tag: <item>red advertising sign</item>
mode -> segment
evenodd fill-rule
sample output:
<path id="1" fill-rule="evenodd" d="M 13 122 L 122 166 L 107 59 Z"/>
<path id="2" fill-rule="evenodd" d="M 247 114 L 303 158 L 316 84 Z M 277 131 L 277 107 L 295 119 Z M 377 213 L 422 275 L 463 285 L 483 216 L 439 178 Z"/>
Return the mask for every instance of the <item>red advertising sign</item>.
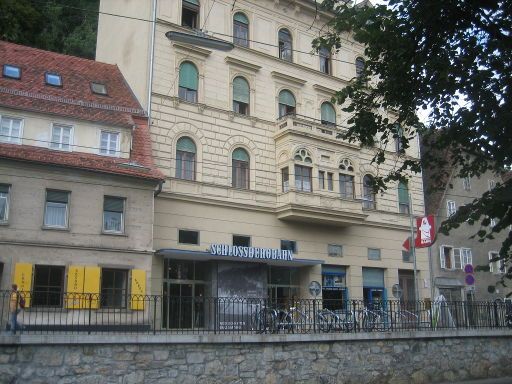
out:
<path id="1" fill-rule="evenodd" d="M 415 247 L 418 248 L 430 247 L 433 243 L 435 238 L 435 226 L 434 219 L 433 215 L 428 215 L 428 216 L 416 218 L 417 223 L 417 231 L 415 241 Z"/>

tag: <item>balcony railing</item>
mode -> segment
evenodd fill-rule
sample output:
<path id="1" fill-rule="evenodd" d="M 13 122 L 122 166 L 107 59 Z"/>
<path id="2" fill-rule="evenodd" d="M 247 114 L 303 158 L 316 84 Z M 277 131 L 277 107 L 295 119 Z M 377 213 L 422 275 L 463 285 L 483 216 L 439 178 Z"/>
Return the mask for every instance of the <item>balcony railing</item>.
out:
<path id="1" fill-rule="evenodd" d="M 127 308 L 101 308 L 102 296 L 94 294 L 63 294 L 50 303 L 62 303 L 57 306 L 34 306 L 32 293 L 23 292 L 27 307 L 18 312 L 18 333 L 37 334 L 60 333 L 76 333 L 97 334 L 101 333 L 174 334 L 220 334 L 335 333 L 429 331 L 483 328 L 506 328 L 511 326 L 512 309 L 508 303 L 484 302 L 445 302 L 433 303 L 429 301 L 407 302 L 389 300 L 381 302 L 368 303 L 362 300 L 283 299 L 206 297 L 185 297 L 161 295 L 127 296 Z M 0 322 L 2 329 L 10 329 L 9 319 L 10 291 L 2 291 L 0 295 Z"/>
<path id="2" fill-rule="evenodd" d="M 302 132 L 310 134 L 312 133 L 323 138 L 328 138 L 342 142 L 344 141 L 341 136 L 346 130 L 344 126 L 328 123 L 324 123 L 320 120 L 308 116 L 296 114 L 288 114 L 277 119 L 278 133 L 285 129 L 289 129 L 293 131 Z"/>

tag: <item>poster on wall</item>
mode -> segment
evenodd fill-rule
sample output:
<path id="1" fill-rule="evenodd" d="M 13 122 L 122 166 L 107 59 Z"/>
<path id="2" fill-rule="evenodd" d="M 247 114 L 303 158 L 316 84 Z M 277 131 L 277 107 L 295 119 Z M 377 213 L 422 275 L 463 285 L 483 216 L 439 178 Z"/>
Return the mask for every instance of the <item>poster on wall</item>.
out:
<path id="1" fill-rule="evenodd" d="M 251 325 L 251 319 L 263 302 L 262 298 L 267 297 L 267 266 L 254 263 L 233 263 L 227 262 L 218 264 L 218 312 L 218 325 L 220 330 L 239 330 L 250 329 Z"/>

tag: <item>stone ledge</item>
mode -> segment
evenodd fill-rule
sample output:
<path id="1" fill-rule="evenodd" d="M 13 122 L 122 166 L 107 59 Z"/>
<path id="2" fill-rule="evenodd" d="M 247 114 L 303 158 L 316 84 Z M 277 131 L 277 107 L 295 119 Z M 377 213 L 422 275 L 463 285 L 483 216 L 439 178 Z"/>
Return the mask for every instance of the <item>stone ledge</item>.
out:
<path id="1" fill-rule="evenodd" d="M 512 330 L 456 330 L 449 331 L 387 332 L 344 334 L 307 334 L 253 335 L 246 334 L 242 335 L 232 334 L 211 335 L 147 334 L 136 335 L 130 334 L 97 334 L 93 335 L 81 334 L 13 335 L 0 335 L 0 345 L 56 345 L 79 344 L 245 344 L 258 343 L 262 344 L 281 343 L 327 342 L 346 341 L 382 341 L 386 340 L 427 339 L 472 338 L 501 337 L 512 338 Z"/>

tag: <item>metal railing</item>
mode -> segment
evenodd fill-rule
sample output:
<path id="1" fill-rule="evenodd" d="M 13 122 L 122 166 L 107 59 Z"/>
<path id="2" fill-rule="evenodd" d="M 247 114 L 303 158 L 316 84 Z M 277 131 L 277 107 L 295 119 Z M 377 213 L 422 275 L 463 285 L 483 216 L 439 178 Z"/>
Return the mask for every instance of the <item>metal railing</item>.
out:
<path id="1" fill-rule="evenodd" d="M 112 302 L 98 294 L 63 294 L 32 292 L 20 292 L 27 306 L 20 310 L 17 317 L 19 332 L 34 334 L 61 333 L 137 333 L 154 334 L 161 333 L 184 334 L 266 334 L 287 333 L 293 334 L 310 333 L 397 332 L 421 330 L 426 331 L 484 328 L 506 328 L 511 325 L 512 309 L 508 303 L 486 302 L 433 302 L 428 301 L 408 302 L 391 300 L 369 303 L 363 300 L 291 299 L 205 297 L 192 297 L 157 295 L 127 295 L 123 307 L 102 307 L 102 303 Z M 9 329 L 10 291 L 0 291 L 0 326 L 3 331 Z"/>

